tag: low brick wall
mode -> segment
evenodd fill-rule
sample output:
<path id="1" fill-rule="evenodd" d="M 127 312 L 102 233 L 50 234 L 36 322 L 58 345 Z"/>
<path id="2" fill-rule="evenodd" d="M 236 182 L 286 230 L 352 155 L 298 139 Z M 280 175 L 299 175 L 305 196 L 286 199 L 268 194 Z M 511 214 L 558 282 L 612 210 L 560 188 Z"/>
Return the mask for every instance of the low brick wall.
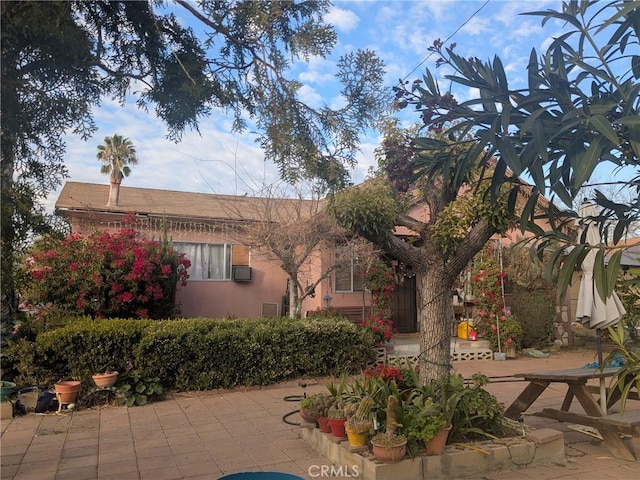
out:
<path id="1" fill-rule="evenodd" d="M 324 434 L 317 428 L 303 426 L 300 430 L 300 434 L 312 447 L 336 466 L 349 473 L 350 477 L 366 480 L 451 480 L 467 478 L 499 471 L 522 469 L 532 465 L 565 462 L 563 433 L 555 430 L 543 429 L 530 431 L 523 437 L 516 437 L 492 441 L 475 442 L 467 448 L 451 445 L 447 446 L 444 454 L 436 456 L 419 455 L 412 459 L 407 458 L 398 463 L 388 464 L 377 462 L 368 450 L 362 451 L 350 448 L 347 441 L 336 441 L 331 434 Z"/>

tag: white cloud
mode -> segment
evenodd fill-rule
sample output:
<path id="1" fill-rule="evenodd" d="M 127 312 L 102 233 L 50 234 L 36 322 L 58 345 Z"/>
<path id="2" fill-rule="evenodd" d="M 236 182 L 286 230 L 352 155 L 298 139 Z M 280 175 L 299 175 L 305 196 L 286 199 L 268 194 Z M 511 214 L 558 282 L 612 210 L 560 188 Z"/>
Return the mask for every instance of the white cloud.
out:
<path id="1" fill-rule="evenodd" d="M 492 31 L 495 27 L 492 23 L 490 19 L 486 18 L 473 17 L 461 28 L 461 32 L 467 33 L 471 35 L 480 35 Z"/>
<path id="2" fill-rule="evenodd" d="M 325 21 L 333 25 L 338 31 L 349 32 L 359 24 L 359 17 L 351 10 L 346 10 L 333 6 L 324 17 Z"/>
<path id="3" fill-rule="evenodd" d="M 437 22 L 445 20 L 455 6 L 453 2 L 440 0 L 431 0 L 424 3 Z"/>
<path id="4" fill-rule="evenodd" d="M 306 103 L 311 106 L 316 107 L 322 105 L 323 101 L 323 96 L 316 91 L 316 90 L 311 87 L 307 85 L 303 85 L 299 90 L 299 94 L 300 100 Z"/>

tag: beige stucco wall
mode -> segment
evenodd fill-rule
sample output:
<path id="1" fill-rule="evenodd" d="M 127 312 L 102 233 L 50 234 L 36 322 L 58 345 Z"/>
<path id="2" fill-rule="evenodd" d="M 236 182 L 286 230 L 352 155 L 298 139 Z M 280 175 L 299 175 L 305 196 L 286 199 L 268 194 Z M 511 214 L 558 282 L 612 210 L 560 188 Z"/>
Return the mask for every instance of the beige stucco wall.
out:
<path id="1" fill-rule="evenodd" d="M 251 281 L 247 282 L 221 281 L 204 280 L 194 281 L 189 280 L 186 287 L 179 287 L 176 298 L 180 309 L 179 317 L 238 317 L 257 318 L 261 316 L 262 303 L 274 303 L 278 305 L 278 313 L 281 314 L 282 302 L 282 297 L 285 293 L 287 280 L 285 272 L 272 262 L 251 258 L 252 276 Z"/>

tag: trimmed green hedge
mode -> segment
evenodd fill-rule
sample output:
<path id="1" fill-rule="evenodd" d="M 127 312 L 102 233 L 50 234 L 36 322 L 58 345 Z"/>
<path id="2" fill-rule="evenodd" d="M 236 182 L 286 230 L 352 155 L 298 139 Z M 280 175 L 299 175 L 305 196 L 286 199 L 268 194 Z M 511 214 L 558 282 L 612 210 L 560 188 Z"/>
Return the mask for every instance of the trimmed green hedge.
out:
<path id="1" fill-rule="evenodd" d="M 85 386 L 92 385 L 91 375 L 97 371 L 118 370 L 125 379 L 128 373 L 157 377 L 166 389 L 181 391 L 226 388 L 242 385 L 267 385 L 294 378 L 337 375 L 359 371 L 371 355 L 374 340 L 371 332 L 343 319 L 314 317 L 307 319 L 291 319 L 285 318 L 250 320 L 192 319 L 153 321 L 137 320 L 102 320 L 80 319 L 58 329 L 40 334 L 33 343 L 22 338 L 11 345 L 7 353 L 19 374 L 16 380 L 22 385 L 50 388 L 56 381 L 70 378 L 81 379 Z"/>

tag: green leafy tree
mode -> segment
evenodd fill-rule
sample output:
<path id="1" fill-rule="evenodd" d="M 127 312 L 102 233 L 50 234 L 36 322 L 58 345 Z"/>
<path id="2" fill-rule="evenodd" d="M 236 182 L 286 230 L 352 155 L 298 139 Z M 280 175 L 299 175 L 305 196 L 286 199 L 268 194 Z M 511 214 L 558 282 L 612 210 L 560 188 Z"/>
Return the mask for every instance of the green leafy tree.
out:
<path id="1" fill-rule="evenodd" d="M 432 171 L 455 172 L 455 189 L 463 184 L 464 174 L 479 155 L 497 157 L 498 163 L 491 176 L 493 197 L 498 199 L 501 186 L 526 173 L 533 180 L 534 190 L 525 208 L 520 212 L 522 228 L 532 226 L 539 194 L 549 194 L 563 202 L 569 209 L 582 188 L 589 183 L 597 166 L 607 164 L 633 171 L 631 180 L 620 180 L 621 188 L 633 192 L 628 203 L 617 202 L 598 189 L 592 199 L 602 207 L 597 220 L 606 239 L 607 227 L 612 227 L 613 234 L 607 237 L 617 243 L 631 224 L 640 217 L 640 175 L 639 171 L 640 139 L 640 56 L 638 50 L 640 2 L 636 0 L 597 2 L 572 0 L 563 3 L 561 11 L 551 10 L 531 12 L 526 14 L 541 17 L 543 25 L 552 20 L 563 22 L 565 31 L 558 35 L 541 56 L 532 48 L 527 69 L 528 83 L 523 89 L 510 86 L 502 62 L 497 56 L 491 61 L 462 57 L 454 52 L 455 45 L 447 46 L 436 40 L 430 50 L 440 56 L 435 65 L 448 67 L 453 72 L 444 76 L 448 84 L 478 92 L 467 101 L 459 102 L 449 93 L 442 93 L 431 70 L 427 70 L 422 80 L 400 85 L 396 90 L 398 108 L 413 106 L 430 129 L 460 138 L 471 133 L 476 144 L 453 164 L 444 158 L 430 163 Z M 548 265 L 564 261 L 559 277 L 560 290 L 565 291 L 574 269 L 580 266 L 590 247 L 581 238 L 564 260 L 565 247 L 574 240 L 562 232 L 563 222 L 575 220 L 577 213 L 569 210 L 561 216 L 552 209 L 547 214 L 554 228 L 548 234 L 537 229 L 539 251 L 560 242 Z M 604 251 L 597 256 L 594 274 L 601 295 L 609 295 L 613 289 L 622 251 L 613 254 L 606 268 Z M 508 167 L 516 176 L 504 175 Z"/>
<path id="2" fill-rule="evenodd" d="M 302 177 L 320 177 L 326 187 L 346 184 L 349 166 L 354 163 L 361 132 L 374 124 L 386 104 L 382 86 L 383 64 L 371 50 L 350 53 L 338 60 L 336 76 L 342 85 L 343 106 L 336 110 L 325 105 L 315 108 L 301 102 L 298 94 L 301 84 L 286 77 L 293 61 L 328 56 L 336 42 L 335 30 L 322 19 L 331 4 L 327 1 L 282 2 L 278 1 L 178 1 L 173 4 L 160 0 L 151 2 L 129 1 L 110 2 L 102 1 L 1 2 L 1 104 L 2 126 L 1 164 L 2 214 L 2 322 L 10 319 L 15 297 L 12 273 L 19 244 L 40 228 L 42 217 L 41 200 L 59 185 L 66 175 L 64 135 L 70 132 L 88 138 L 96 129 L 91 111 L 105 97 L 124 103 L 130 94 L 141 108 L 151 110 L 166 123 L 169 137 L 178 141 L 186 128 L 198 129 L 198 122 L 216 108 L 229 112 L 234 120 L 233 129 L 241 131 L 250 126 L 255 131 L 268 159 L 274 160 L 284 178 L 292 181 Z M 180 23 L 176 10 L 198 24 L 200 34 Z"/>
<path id="3" fill-rule="evenodd" d="M 355 232 L 373 243 L 379 248 L 411 268 L 417 277 L 417 305 L 420 333 L 420 381 L 425 384 L 448 378 L 450 373 L 450 342 L 452 327 L 447 319 L 454 319 L 451 293 L 461 273 L 476 254 L 493 235 L 506 230 L 508 223 L 505 197 L 499 207 L 493 206 L 488 197 L 490 182 L 476 183 L 483 165 L 479 156 L 474 164 L 469 164 L 464 176 L 467 181 L 462 189 L 458 184 L 453 167 L 446 173 L 425 176 L 424 167 L 437 160 L 448 161 L 451 166 L 468 153 L 466 149 L 441 137 L 432 137 L 425 141 L 408 138 L 393 127 L 385 137 L 378 152 L 380 165 L 386 165 L 386 175 L 379 175 L 360 186 L 337 194 L 333 199 L 331 211 L 340 225 Z M 427 218 L 416 218 L 409 215 L 409 208 L 418 204 L 426 204 Z M 404 227 L 411 232 L 404 236 L 396 235 L 396 227 Z"/>

